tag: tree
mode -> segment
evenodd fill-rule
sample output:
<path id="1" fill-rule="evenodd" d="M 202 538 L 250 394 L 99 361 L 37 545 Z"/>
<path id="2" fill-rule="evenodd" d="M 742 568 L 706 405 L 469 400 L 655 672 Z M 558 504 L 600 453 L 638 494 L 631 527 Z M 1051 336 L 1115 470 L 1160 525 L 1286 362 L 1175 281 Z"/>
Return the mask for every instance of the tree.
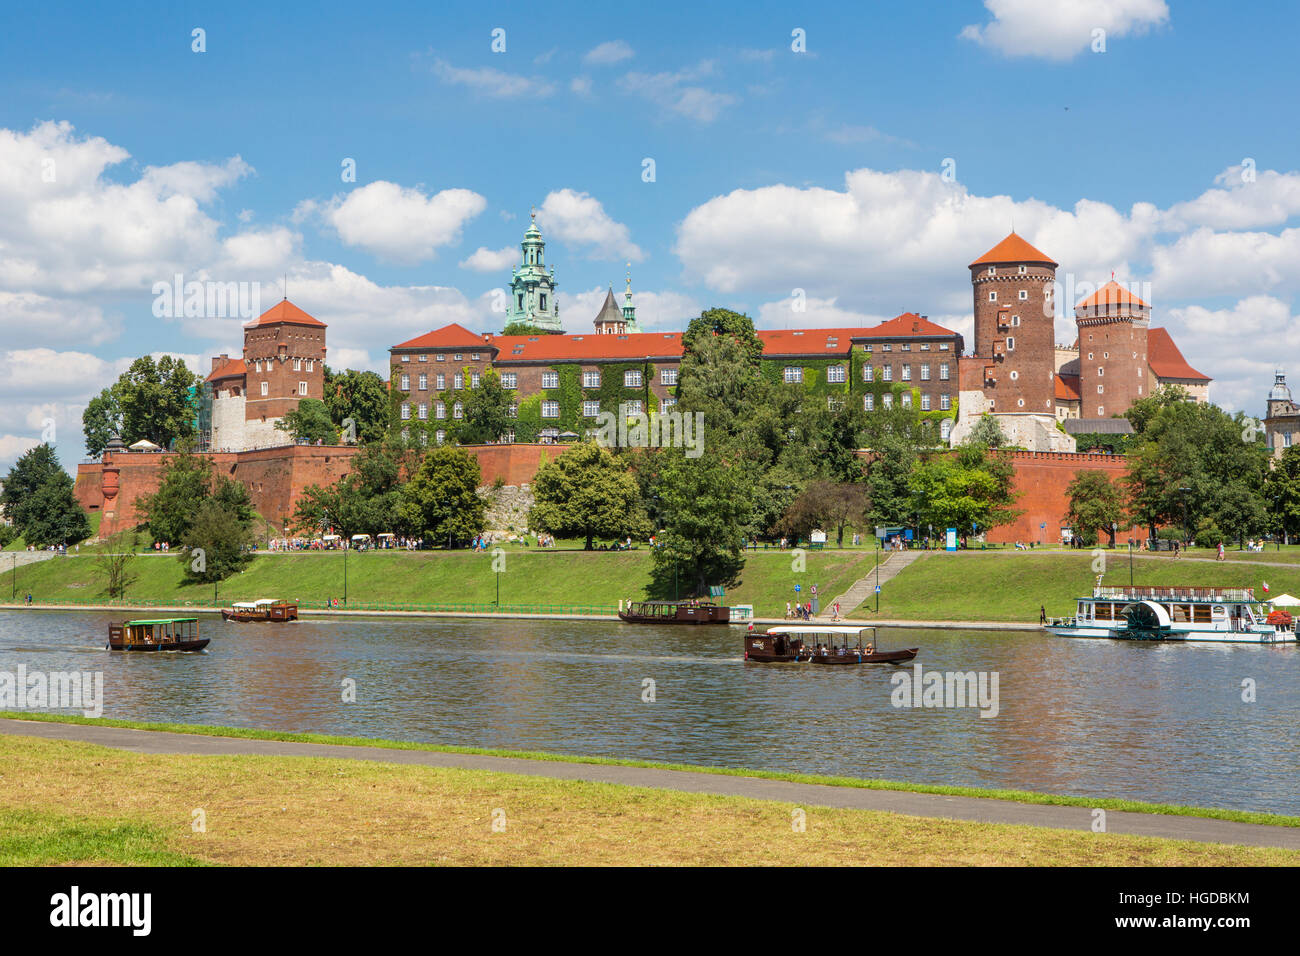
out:
<path id="1" fill-rule="evenodd" d="M 849 522 L 862 519 L 870 506 L 868 487 L 861 483 L 828 481 L 823 479 L 810 482 L 790 506 L 778 527 L 779 532 L 794 538 L 807 537 L 813 529 L 835 528 L 837 537 L 837 545 L 842 547 L 845 528 Z"/>
<path id="2" fill-rule="evenodd" d="M 165 448 L 181 440 L 193 439 L 196 435 L 198 377 L 187 368 L 182 360 L 165 355 L 156 361 L 152 356 L 146 355 L 135 360 L 116 382 L 89 403 L 83 415 L 83 430 L 88 451 L 93 455 L 101 454 L 111 434 L 118 433 L 127 445 L 145 438 Z"/>
<path id="3" fill-rule="evenodd" d="M 252 521 L 244 519 L 239 508 L 230 504 L 229 499 L 214 495 L 202 501 L 194 515 L 182 541 L 185 551 L 180 556 L 187 579 L 210 584 L 222 580 L 246 566 L 252 557 L 250 549 L 253 543 Z"/>
<path id="4" fill-rule="evenodd" d="M 461 449 L 451 446 L 440 446 L 429 450 L 416 473 L 404 487 L 401 512 L 404 522 L 416 534 L 426 535 L 436 541 L 447 541 L 449 548 L 460 542 L 466 542 L 483 531 L 487 504 L 477 491 L 480 480 L 480 470 L 477 460 Z"/>
<path id="5" fill-rule="evenodd" d="M 1181 386 L 1165 385 L 1152 394 L 1134 402 L 1124 414 L 1134 429 L 1137 435 L 1141 435 L 1162 409 L 1178 403 L 1192 403 L 1193 401 L 1189 393 Z"/>
<path id="6" fill-rule="evenodd" d="M 705 595 L 710 584 L 729 586 L 737 582 L 745 564 L 741 545 L 749 529 L 753 507 L 753 487 L 742 466 L 711 445 L 699 458 L 686 458 L 681 448 L 662 449 L 657 455 L 656 470 L 649 483 L 661 522 L 653 555 L 651 590 L 659 596 L 673 595 L 679 578 L 692 595 Z"/>
<path id="7" fill-rule="evenodd" d="M 722 308 L 714 308 L 702 312 L 700 316 L 691 321 L 682 336 L 683 358 L 700 348 L 704 342 L 713 337 L 720 337 L 730 339 L 743 346 L 750 361 L 757 364 L 762 358 L 762 343 L 758 337 L 752 320 L 746 315 Z"/>
<path id="8" fill-rule="evenodd" d="M 0 497 L 0 504 L 27 544 L 40 548 L 78 543 L 91 535 L 89 520 L 75 498 L 73 480 L 61 467 L 52 446 L 42 443 L 31 449 L 19 458 L 6 477 Z"/>
<path id="9" fill-rule="evenodd" d="M 1300 445 L 1289 446 L 1274 464 L 1263 485 L 1262 494 L 1274 518 L 1276 532 L 1289 544 L 1289 532 L 1300 526 Z"/>
<path id="10" fill-rule="evenodd" d="M 991 449 L 999 449 L 1007 443 L 1006 437 L 997 419 L 990 414 L 984 413 L 980 418 L 963 444 L 974 446 L 980 446 Z"/>
<path id="11" fill-rule="evenodd" d="M 105 550 L 96 561 L 105 578 L 105 589 L 109 598 L 115 599 L 124 597 L 126 590 L 135 579 L 131 569 L 136 556 L 132 550 L 134 534 L 129 533 L 121 533 L 109 539 Z"/>
<path id="12" fill-rule="evenodd" d="M 869 519 L 877 526 L 897 526 L 905 524 L 914 516 L 911 501 L 910 478 L 917 459 L 917 449 L 933 444 L 931 432 L 925 428 L 917 410 L 896 404 L 891 408 L 878 410 L 867 416 L 864 443 L 871 453 L 867 464 L 866 477 L 871 505 Z"/>
<path id="13" fill-rule="evenodd" d="M 650 530 L 649 521 L 640 506 L 638 483 L 624 463 L 594 442 L 584 442 L 571 447 L 554 461 L 543 464 L 534 477 L 532 488 L 535 502 L 529 514 L 529 526 L 557 536 L 577 536 L 585 539 L 585 550 L 592 550 L 595 537 L 645 536 Z"/>
<path id="14" fill-rule="evenodd" d="M 339 434 L 331 417 L 330 412 L 325 402 L 317 399 L 303 398 L 295 409 L 289 412 L 275 423 L 275 428 L 289 433 L 295 442 L 304 442 L 311 444 L 333 445 L 338 443 Z"/>
<path id="15" fill-rule="evenodd" d="M 1024 512 L 1014 509 L 1015 494 L 1012 489 L 1014 470 L 1008 457 L 978 445 L 963 445 L 953 452 L 933 454 L 917 464 L 909 481 L 912 509 L 919 525 L 931 525 L 941 528 L 954 527 L 964 534 L 968 530 L 987 530 L 1009 522 Z"/>
<path id="16" fill-rule="evenodd" d="M 550 334 L 549 330 L 541 329 L 523 321 L 516 321 L 507 324 L 501 334 L 507 336 L 523 335 L 528 336 L 546 334 Z"/>
<path id="17" fill-rule="evenodd" d="M 513 426 L 509 411 L 513 395 L 501 386 L 500 379 L 495 371 L 488 369 L 482 374 L 479 387 L 472 390 L 464 405 L 464 424 L 457 430 L 456 439 L 465 444 L 496 442 Z"/>
<path id="18" fill-rule="evenodd" d="M 155 541 L 183 542 L 200 505 L 213 491 L 213 464 L 211 458 L 193 453 L 188 444 L 184 444 L 177 454 L 167 457 L 162 464 L 158 490 L 152 494 L 142 495 L 137 499 L 136 510 Z"/>
<path id="19" fill-rule="evenodd" d="M 381 376 L 373 372 L 348 369 L 335 373 L 326 366 L 324 374 L 324 402 L 328 409 L 331 421 L 341 430 L 343 442 L 367 444 L 382 441 L 386 435 L 389 418 L 389 392 L 386 384 Z"/>
<path id="20" fill-rule="evenodd" d="M 1112 527 L 1125 522 L 1125 498 L 1123 490 L 1103 472 L 1094 470 L 1081 470 L 1076 472 L 1066 491 L 1068 499 L 1067 518 L 1075 535 L 1079 537 L 1082 543 L 1090 547 L 1096 544 L 1099 530 L 1104 530 L 1110 535 L 1112 548 L 1116 542 L 1116 533 Z"/>

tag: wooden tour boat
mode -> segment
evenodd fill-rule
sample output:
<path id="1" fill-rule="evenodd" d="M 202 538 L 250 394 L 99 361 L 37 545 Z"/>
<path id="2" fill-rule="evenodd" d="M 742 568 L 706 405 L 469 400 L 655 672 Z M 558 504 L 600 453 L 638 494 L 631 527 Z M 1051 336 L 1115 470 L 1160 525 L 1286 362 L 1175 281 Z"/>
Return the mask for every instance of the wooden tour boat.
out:
<path id="1" fill-rule="evenodd" d="M 223 619 L 227 621 L 246 622 L 285 622 L 298 620 L 298 604 L 268 599 L 261 599 L 253 602 L 235 602 L 230 608 L 222 610 Z"/>
<path id="2" fill-rule="evenodd" d="M 160 619 L 127 621 L 117 624 L 110 624 L 107 648 L 113 650 L 138 651 L 200 651 L 208 645 L 211 640 L 199 637 L 199 626 L 196 618 L 166 618 Z"/>
<path id="3" fill-rule="evenodd" d="M 705 601 L 647 601 L 643 602 L 629 602 L 626 608 L 618 612 L 619 619 L 628 623 L 663 624 L 730 624 L 730 608 Z"/>
<path id="4" fill-rule="evenodd" d="M 807 663 L 831 665 L 872 664 L 884 663 L 895 664 L 911 661 L 917 656 L 918 648 L 883 650 L 878 647 L 875 626 L 827 625 L 805 625 L 775 626 L 762 635 L 753 630 L 745 636 L 745 660 L 763 663 Z M 862 634 L 871 630 L 871 639 L 864 643 Z"/>

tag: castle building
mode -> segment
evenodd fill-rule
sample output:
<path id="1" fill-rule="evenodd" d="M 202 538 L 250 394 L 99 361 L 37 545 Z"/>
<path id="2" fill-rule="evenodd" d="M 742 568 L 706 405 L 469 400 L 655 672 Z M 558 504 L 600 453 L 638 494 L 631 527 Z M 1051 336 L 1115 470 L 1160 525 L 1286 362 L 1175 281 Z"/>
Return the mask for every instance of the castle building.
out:
<path id="1" fill-rule="evenodd" d="M 535 211 L 521 244 L 522 260 L 512 273 L 510 298 L 507 307 L 507 324 L 524 323 L 539 331 L 549 333 L 562 333 L 563 329 L 559 314 L 559 305 L 555 294 L 556 284 L 554 266 L 547 272 L 545 264 L 545 242 L 535 223 Z"/>
<path id="2" fill-rule="evenodd" d="M 202 446 L 209 451 L 239 451 L 293 443 L 288 433 L 274 427 L 305 398 L 322 400 L 324 389 L 324 367 L 326 352 L 326 325 L 285 299 L 245 326 L 243 355 L 237 359 L 225 354 L 213 357 L 205 385 L 200 414 Z"/>
<path id="3" fill-rule="evenodd" d="M 1088 417 L 1104 418 L 1124 412 L 1136 401 L 1149 394 L 1148 335 L 1151 306 L 1112 280 L 1074 306 L 1078 332 L 1079 381 L 1078 392 Z"/>
<path id="4" fill-rule="evenodd" d="M 1279 369 L 1275 374 L 1275 382 L 1268 395 L 1264 425 L 1267 446 L 1272 457 L 1277 459 L 1300 438 L 1300 406 L 1292 398 L 1292 393 L 1286 384 L 1283 371 Z"/>

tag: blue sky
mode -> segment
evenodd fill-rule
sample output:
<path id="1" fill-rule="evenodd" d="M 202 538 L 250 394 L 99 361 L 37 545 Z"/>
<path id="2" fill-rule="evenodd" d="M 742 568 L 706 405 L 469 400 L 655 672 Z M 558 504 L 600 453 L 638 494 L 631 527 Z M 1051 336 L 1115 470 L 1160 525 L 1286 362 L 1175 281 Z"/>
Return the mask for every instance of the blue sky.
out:
<path id="1" fill-rule="evenodd" d="M 1134 0 L 991 0 L 940 4 L 566 4 L 321 4 L 283 12 L 252 4 L 116 4 L 110 11 L 55 4 L 7 9 L 0 66 L 0 468 L 54 425 L 65 464 L 80 458 L 80 407 L 138 353 L 171 351 L 207 372 L 209 355 L 240 348 L 239 320 L 156 318 L 152 285 L 175 275 L 262 283 L 263 308 L 278 298 L 286 274 L 291 299 L 330 325 L 331 364 L 382 369 L 387 346 L 452 320 L 481 331 L 501 326 L 490 306 L 535 203 L 558 278 L 566 326 L 586 329 L 608 282 L 620 289 L 628 259 L 644 325 L 678 329 L 704 306 L 744 308 L 763 325 L 860 325 L 913 309 L 969 333 L 968 263 L 1015 226 L 1081 284 L 1116 277 L 1140 283 L 1193 365 L 1215 378 L 1214 400 L 1258 414 L 1274 368 L 1300 340 L 1292 318 L 1300 285 L 1300 198 L 1292 41 L 1300 16 L 1293 4 L 1253 4 L 1248 15 L 1211 4 Z M 343 160 L 356 160 L 356 182 L 340 179 Z M 803 289 L 808 308 L 791 309 L 792 289 Z M 792 51 L 793 30 L 803 30 L 807 52 Z M 205 52 L 192 51 L 194 28 L 204 29 Z M 1105 30 L 1105 52 L 1093 52 L 1095 29 Z M 504 29 L 504 52 L 492 52 L 495 29 Z M 55 161 L 55 181 L 41 178 L 45 159 Z M 644 160 L 654 160 L 654 182 L 643 181 Z"/>

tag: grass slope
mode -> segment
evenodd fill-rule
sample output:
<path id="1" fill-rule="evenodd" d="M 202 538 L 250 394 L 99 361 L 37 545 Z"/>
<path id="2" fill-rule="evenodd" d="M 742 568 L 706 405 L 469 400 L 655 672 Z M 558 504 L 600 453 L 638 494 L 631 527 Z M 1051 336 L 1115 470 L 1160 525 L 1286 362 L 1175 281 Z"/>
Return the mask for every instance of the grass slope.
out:
<path id="1" fill-rule="evenodd" d="M 530 551 L 507 552 L 500 580 L 501 605 L 616 606 L 620 600 L 641 599 L 650 580 L 651 552 Z M 347 557 L 348 604 L 492 604 L 497 590 L 491 552 L 354 552 Z M 727 591 L 726 600 L 733 604 L 754 604 L 759 615 L 784 615 L 785 602 L 794 598 L 793 585 L 817 583 L 824 602 L 840 593 L 872 566 L 875 556 L 869 550 L 807 552 L 805 572 L 793 572 L 790 552 L 749 552 L 740 585 Z M 339 552 L 257 555 L 249 567 L 217 586 L 219 602 L 272 597 L 295 599 L 308 608 L 343 595 L 344 556 Z M 104 574 L 93 557 L 55 558 L 17 569 L 17 594 L 31 592 L 38 603 L 96 603 L 106 600 Z M 131 565 L 135 580 L 128 589 L 127 599 L 139 602 L 212 604 L 213 586 L 185 584 L 179 555 L 138 557 Z M 0 595 L 14 590 L 7 574 L 0 570 Z"/>
<path id="2" fill-rule="evenodd" d="M 1040 606 L 1045 606 L 1048 616 L 1065 616 L 1075 612 L 1077 598 L 1090 593 L 1097 576 L 1090 553 L 934 552 L 910 565 L 882 587 L 879 619 L 909 620 L 996 621 L 1038 621 Z M 1199 562 L 1161 556 L 1133 560 L 1133 582 L 1137 585 L 1195 585 L 1255 588 L 1257 597 L 1263 597 L 1262 582 L 1268 581 L 1271 594 L 1300 594 L 1300 568 L 1262 567 L 1251 561 Z M 1106 554 L 1104 584 L 1116 586 L 1129 584 L 1129 563 L 1124 550 Z M 874 597 L 855 610 L 853 617 L 874 617 Z"/>
<path id="3" fill-rule="evenodd" d="M 1300 852 L 916 818 L 881 812 L 796 807 L 786 803 L 486 772 L 311 758 L 143 755 L 72 742 L 0 737 L 0 760 L 22 785 L 0 789 L 0 863 L 97 863 L 273 865 L 1015 865 L 1296 865 Z M 194 828 L 195 810 L 202 811 L 203 828 Z M 804 812 L 804 830 L 791 825 Z"/>

